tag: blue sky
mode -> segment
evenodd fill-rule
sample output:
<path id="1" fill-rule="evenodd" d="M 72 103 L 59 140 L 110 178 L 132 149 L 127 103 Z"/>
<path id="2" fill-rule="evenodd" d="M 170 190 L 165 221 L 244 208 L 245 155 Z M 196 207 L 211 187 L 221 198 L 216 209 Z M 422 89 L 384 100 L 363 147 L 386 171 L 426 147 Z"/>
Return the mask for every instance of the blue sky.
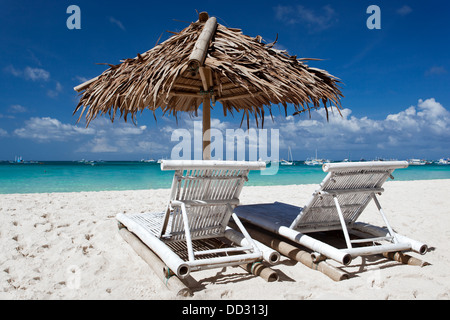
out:
<path id="1" fill-rule="evenodd" d="M 353 159 L 382 157 L 403 159 L 415 157 L 433 159 L 450 156 L 450 93 L 449 32 L 450 4 L 445 1 L 353 1 L 349 0 L 321 1 L 187 1 L 153 2 L 136 0 L 129 4 L 119 1 L 47 1 L 0 0 L 0 160 L 11 160 L 18 154 L 29 160 L 73 160 L 82 159 L 125 160 L 168 157 L 175 142 L 171 142 L 171 132 L 176 128 L 193 129 L 193 120 L 183 115 L 176 124 L 175 119 L 160 117 L 156 123 L 150 112 L 139 115 L 137 127 L 117 120 L 113 125 L 105 118 L 96 119 L 88 128 L 72 114 L 79 98 L 73 87 L 103 72 L 106 67 L 95 63 L 118 63 L 121 59 L 133 57 L 152 48 L 162 33 L 161 42 L 171 35 L 165 31 L 178 31 L 197 18 L 195 10 L 207 12 L 225 26 L 241 28 L 245 34 L 252 36 L 261 35 L 266 42 L 272 42 L 278 34 L 278 46 L 293 55 L 324 59 L 308 63 L 314 67 L 324 69 L 343 80 L 342 117 L 335 116 L 327 123 L 323 111 L 293 117 L 275 112 L 275 121 L 265 121 L 266 128 L 280 128 L 280 155 L 284 156 L 289 145 L 296 160 L 313 156 L 317 148 L 319 156 L 332 159 Z M 218 104 L 212 114 L 212 126 L 222 130 L 239 128 L 241 117 L 225 118 Z M 70 30 L 66 27 L 67 7 L 74 4 L 81 8 L 81 30 Z M 381 8 L 381 30 L 367 29 L 367 7 L 374 4 Z"/>

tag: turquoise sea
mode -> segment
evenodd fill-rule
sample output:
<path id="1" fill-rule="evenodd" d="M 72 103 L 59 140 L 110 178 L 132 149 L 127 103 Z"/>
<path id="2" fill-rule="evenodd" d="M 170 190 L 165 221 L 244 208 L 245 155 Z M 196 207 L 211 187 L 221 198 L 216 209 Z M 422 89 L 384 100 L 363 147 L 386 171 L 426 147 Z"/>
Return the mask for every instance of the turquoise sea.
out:
<path id="1" fill-rule="evenodd" d="M 94 191 L 123 190 L 135 190 L 165 188 L 170 188 L 173 175 L 173 171 L 161 171 L 159 163 L 133 162 L 106 162 L 84 163 L 67 161 L 57 162 L 46 161 L 37 163 L 21 164 L 12 164 L 8 162 L 0 162 L 0 194 L 21 193 L 40 193 Z M 258 172 L 251 172 L 246 186 L 304 184 L 319 184 L 327 174 L 322 171 L 321 166 L 307 166 L 301 161 L 297 161 L 291 166 L 280 166 L 276 175 L 262 175 Z M 422 166 L 410 166 L 405 169 L 399 169 L 394 172 L 395 180 L 415 180 L 450 179 L 450 165 L 427 164 Z"/>

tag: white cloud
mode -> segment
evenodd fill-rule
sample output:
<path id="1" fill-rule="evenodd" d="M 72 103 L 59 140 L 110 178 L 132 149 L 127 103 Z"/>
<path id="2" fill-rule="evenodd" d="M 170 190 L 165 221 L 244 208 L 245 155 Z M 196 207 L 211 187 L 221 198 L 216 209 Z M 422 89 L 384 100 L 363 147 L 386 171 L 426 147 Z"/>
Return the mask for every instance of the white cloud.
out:
<path id="1" fill-rule="evenodd" d="M 26 121 L 25 122 L 25 126 L 14 130 L 14 134 L 19 137 L 34 140 L 40 142 L 62 141 L 66 141 L 72 138 L 76 138 L 82 135 L 90 135 L 96 132 L 92 129 L 86 128 L 81 128 L 77 126 L 62 123 L 59 120 L 48 117 L 33 117 Z"/>
<path id="2" fill-rule="evenodd" d="M 23 113 L 27 112 L 27 110 L 24 106 L 18 105 L 12 105 L 11 107 L 10 105 L 9 112 L 12 113 Z"/>
<path id="3" fill-rule="evenodd" d="M 376 120 L 365 117 L 356 117 L 351 115 L 352 111 L 346 108 L 341 111 L 342 117 L 336 115 L 329 118 L 329 123 L 326 119 L 326 112 L 322 109 L 311 112 L 311 119 L 291 117 L 276 117 L 275 123 L 270 125 L 279 128 L 283 146 L 289 145 L 294 149 L 300 150 L 304 149 L 311 150 L 318 148 L 333 153 L 346 150 L 372 153 L 376 153 L 376 148 L 381 148 L 391 156 L 413 155 L 414 152 L 424 154 L 428 151 L 441 149 L 445 153 L 450 147 L 450 112 L 434 99 L 434 98 L 419 100 L 417 106 L 411 106 L 397 113 L 387 115 L 384 119 Z"/>
<path id="4" fill-rule="evenodd" d="M 119 126 L 118 128 L 114 128 L 114 135 L 120 136 L 121 135 L 139 135 L 143 133 L 148 128 L 145 126 L 138 126 L 140 127 L 134 126 Z"/>
<path id="5" fill-rule="evenodd" d="M 50 89 L 47 91 L 47 95 L 52 98 L 54 98 L 56 97 L 62 92 L 63 88 L 60 82 L 56 81 L 55 89 Z"/>
<path id="6" fill-rule="evenodd" d="M 403 6 L 397 10 L 397 13 L 400 15 L 405 16 L 409 14 L 413 11 L 412 8 L 407 5 L 405 5 Z"/>
<path id="7" fill-rule="evenodd" d="M 4 71 L 11 74 L 17 77 L 20 77 L 22 74 L 23 73 L 19 70 L 18 70 L 11 65 L 7 66 L 4 70 L 6 70 Z"/>
<path id="8" fill-rule="evenodd" d="M 6 137 L 8 135 L 7 131 L 1 128 L 0 129 L 0 137 Z"/>
<path id="9" fill-rule="evenodd" d="M 115 25 L 120 28 L 120 29 L 125 30 L 125 28 L 122 22 L 118 20 L 113 17 L 110 17 L 109 19 L 110 23 L 114 24 Z"/>
<path id="10" fill-rule="evenodd" d="M 131 153 L 141 151 L 146 145 L 139 144 L 143 140 L 155 138 L 144 134 L 148 131 L 146 126 L 137 126 L 127 123 L 112 123 L 106 118 L 95 119 L 88 128 L 81 127 L 74 125 L 61 122 L 60 120 L 49 117 L 33 117 L 26 121 L 23 127 L 14 130 L 14 135 L 26 139 L 30 139 L 41 143 L 45 143 L 57 141 L 66 142 L 75 142 L 79 143 L 77 150 L 79 151 L 96 153 L 113 152 Z"/>
<path id="11" fill-rule="evenodd" d="M 450 145 L 450 111 L 433 98 L 418 101 L 417 104 L 378 119 L 356 116 L 347 108 L 341 110 L 342 118 L 336 111 L 327 118 L 325 110 L 321 109 L 311 112 L 311 119 L 308 114 L 299 116 L 274 116 L 274 122 L 267 116 L 264 129 L 279 129 L 281 155 L 289 145 L 294 155 L 300 159 L 312 156 L 317 148 L 320 156 L 328 157 L 324 153 L 344 158 L 350 154 L 353 161 L 362 157 L 369 158 L 379 156 L 403 158 L 412 157 L 426 157 L 431 153 L 436 157 L 447 156 Z M 70 143 L 76 152 L 91 153 L 112 153 L 155 157 L 161 155 L 169 156 L 172 148 L 179 142 L 172 142 L 171 137 L 174 129 L 187 129 L 193 138 L 199 134 L 201 129 L 201 118 L 191 118 L 186 115 L 180 115 L 177 127 L 172 120 L 163 126 L 148 127 L 144 125 L 137 126 L 119 121 L 114 123 L 105 118 L 99 118 L 93 121 L 87 129 L 63 122 L 50 117 L 32 118 L 25 122 L 23 127 L 9 132 L 9 134 L 43 143 L 43 142 L 62 141 Z M 225 138 L 226 129 L 239 129 L 240 119 L 225 121 L 215 118 L 211 120 L 211 127 L 220 130 Z M 0 136 L 6 136 L 8 132 L 0 130 Z M 243 131 L 248 130 L 244 125 Z"/>
<path id="12" fill-rule="evenodd" d="M 89 144 L 88 148 L 90 152 L 95 153 L 105 153 L 115 152 L 119 151 L 118 147 L 110 145 L 110 141 L 104 136 L 100 137 L 97 137 L 92 139 L 89 143 Z"/>
<path id="13" fill-rule="evenodd" d="M 32 68 L 27 66 L 24 70 L 23 73 L 24 78 L 28 80 L 37 81 L 41 80 L 46 81 L 48 81 L 50 78 L 50 73 L 47 71 L 43 69 L 39 68 Z"/>
<path id="14" fill-rule="evenodd" d="M 391 126 L 393 127 L 392 131 L 398 132 L 401 131 L 405 135 L 411 136 L 413 134 L 431 134 L 438 135 L 450 133 L 450 112 L 443 107 L 440 103 L 436 102 L 434 98 L 425 100 L 419 99 L 417 107 L 412 106 L 396 114 L 388 115 L 385 121 L 387 126 Z"/>
<path id="15" fill-rule="evenodd" d="M 274 8 L 275 12 L 275 19 L 282 21 L 286 24 L 295 25 L 299 24 L 306 25 L 311 32 L 318 32 L 330 28 L 336 21 L 336 13 L 334 9 L 329 5 L 324 6 L 320 12 L 317 12 L 311 9 L 305 7 L 301 5 L 293 6 L 287 6 L 279 5 Z"/>
<path id="16" fill-rule="evenodd" d="M 430 67 L 425 73 L 426 76 L 440 75 L 447 74 L 447 70 L 442 66 L 432 66 L 434 67 Z"/>
<path id="17" fill-rule="evenodd" d="M 50 78 L 50 74 L 48 71 L 41 68 L 33 68 L 28 66 L 23 69 L 24 70 L 16 69 L 14 66 L 10 65 L 4 69 L 6 72 L 11 74 L 16 77 L 20 77 L 25 79 L 28 80 L 37 81 L 41 80 L 44 81 L 48 81 Z"/>
<path id="18" fill-rule="evenodd" d="M 86 82 L 90 80 L 89 78 L 82 76 L 75 76 L 75 80 L 77 80 L 80 84 Z"/>
<path id="19" fill-rule="evenodd" d="M 77 150 L 78 152 L 101 153 L 120 153 L 124 154 L 141 153 L 148 151 L 149 144 L 144 144 L 141 142 L 156 140 L 145 125 L 138 126 L 128 123 L 121 122 L 111 123 L 110 119 L 100 118 L 95 120 L 91 123 L 89 128 L 95 131 L 95 134 L 87 140 L 84 141 Z"/>

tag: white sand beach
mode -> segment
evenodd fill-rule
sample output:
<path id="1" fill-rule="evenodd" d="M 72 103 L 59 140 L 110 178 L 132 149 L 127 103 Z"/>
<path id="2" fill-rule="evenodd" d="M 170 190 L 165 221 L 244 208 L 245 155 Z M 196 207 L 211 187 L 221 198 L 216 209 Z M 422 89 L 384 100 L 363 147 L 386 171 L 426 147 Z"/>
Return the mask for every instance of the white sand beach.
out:
<path id="1" fill-rule="evenodd" d="M 120 213 L 132 213 L 150 211 L 160 211 L 165 207 L 170 189 L 160 190 L 0 195 L 0 299 L 184 299 L 188 300 L 207 299 L 255 299 L 259 300 L 280 299 L 439 299 L 446 300 L 450 298 L 450 180 L 429 180 L 425 181 L 389 181 L 384 186 L 386 191 L 380 198 L 380 202 L 394 229 L 399 233 L 428 244 L 430 250 L 426 255 L 410 254 L 432 264 L 424 267 L 405 265 L 380 257 L 355 258 L 351 265 L 342 269 L 351 274 L 349 279 L 336 282 L 321 273 L 284 257 L 278 265 L 271 267 L 281 276 L 278 282 L 268 282 L 237 267 L 194 272 L 192 276 L 199 284 L 192 297 L 178 297 L 164 285 L 148 266 L 119 234 L 115 214 Z M 278 201 L 303 206 L 317 186 L 313 185 L 294 185 L 292 186 L 244 187 L 241 198 L 241 204 Z M 370 204 L 359 220 L 383 226 L 374 204 Z"/>

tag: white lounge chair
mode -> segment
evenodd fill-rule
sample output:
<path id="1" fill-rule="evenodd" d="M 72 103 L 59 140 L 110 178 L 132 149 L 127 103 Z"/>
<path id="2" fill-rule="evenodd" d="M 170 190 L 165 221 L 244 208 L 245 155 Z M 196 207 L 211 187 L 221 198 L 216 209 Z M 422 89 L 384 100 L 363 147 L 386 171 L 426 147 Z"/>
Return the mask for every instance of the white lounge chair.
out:
<path id="1" fill-rule="evenodd" d="M 191 271 L 249 263 L 262 260 L 263 254 L 247 232 L 233 210 L 239 203 L 239 197 L 243 186 L 247 179 L 250 170 L 260 170 L 265 168 L 265 162 L 225 161 L 191 161 L 163 160 L 161 164 L 161 170 L 175 170 L 170 197 L 166 210 L 160 213 L 126 214 L 117 214 L 117 220 L 141 239 L 150 249 L 156 253 L 170 269 L 174 273 L 181 278 L 186 277 Z M 225 248 L 217 248 L 214 238 L 224 237 L 233 241 L 235 245 Z M 242 233 L 227 227 L 231 216 Z"/>
<path id="2" fill-rule="evenodd" d="M 278 234 L 296 242 L 312 250 L 313 259 L 319 259 L 327 257 L 346 265 L 350 263 L 353 257 L 387 252 L 404 251 L 413 251 L 423 254 L 427 252 L 427 245 L 395 233 L 389 223 L 383 211 L 377 198 L 377 194 L 381 194 L 385 190 L 381 187 L 389 177 L 393 178 L 392 173 L 396 168 L 406 168 L 409 164 L 405 161 L 391 161 L 377 162 L 364 162 L 328 163 L 323 165 L 324 172 L 329 172 L 306 205 L 302 208 L 281 203 L 248 205 L 239 206 L 235 211 L 240 218 L 274 233 Z M 371 200 L 373 200 L 387 227 L 383 228 L 355 221 L 360 216 Z M 332 230 L 342 230 L 344 235 L 347 248 L 339 249 L 316 239 L 314 232 Z M 366 235 L 364 239 L 351 240 L 349 232 L 359 236 Z M 363 243 L 373 243 L 368 246 L 357 246 Z M 368 233 L 372 236 L 367 238 Z"/>

